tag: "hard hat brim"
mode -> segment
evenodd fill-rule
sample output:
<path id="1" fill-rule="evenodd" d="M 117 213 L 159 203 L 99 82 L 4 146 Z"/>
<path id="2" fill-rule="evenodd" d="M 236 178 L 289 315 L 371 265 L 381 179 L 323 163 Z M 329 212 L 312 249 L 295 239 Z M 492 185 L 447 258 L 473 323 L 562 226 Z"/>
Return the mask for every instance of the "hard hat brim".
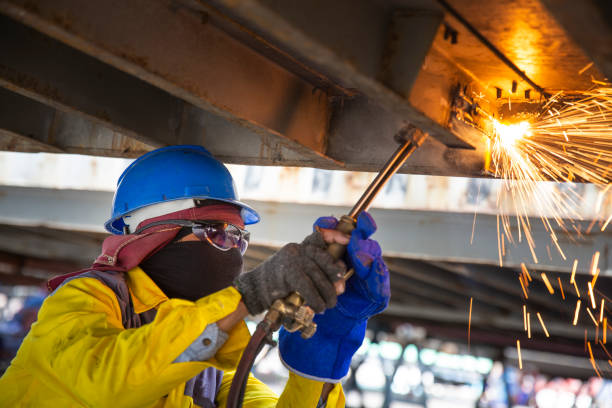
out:
<path id="1" fill-rule="evenodd" d="M 227 199 L 223 199 L 207 196 L 197 196 L 193 197 L 189 197 L 195 200 L 212 200 L 232 204 L 241 207 L 241 216 L 244 222 L 245 226 L 257 223 L 260 221 L 260 217 L 257 211 L 250 206 L 238 200 Z M 104 225 L 106 230 L 113 234 L 122 235 L 125 224 L 123 220 L 123 215 L 109 219 Z M 132 210 L 133 211 L 152 205 L 163 202 L 161 199 L 160 201 L 141 206 Z M 179 197 L 175 200 L 184 199 L 184 197 Z M 170 199 L 165 201 L 171 201 Z"/>

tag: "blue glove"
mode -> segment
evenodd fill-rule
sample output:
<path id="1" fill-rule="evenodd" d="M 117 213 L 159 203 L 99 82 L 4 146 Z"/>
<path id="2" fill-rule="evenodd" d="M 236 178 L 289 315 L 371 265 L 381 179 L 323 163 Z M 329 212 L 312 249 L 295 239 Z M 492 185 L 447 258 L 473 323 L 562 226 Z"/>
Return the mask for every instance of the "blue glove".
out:
<path id="1" fill-rule="evenodd" d="M 279 350 L 282 361 L 293 372 L 304 377 L 331 383 L 340 382 L 348 372 L 353 354 L 360 346 L 364 338 L 368 318 L 382 311 L 387 307 L 390 295 L 389 276 L 388 270 L 382 258 L 382 253 L 378 242 L 367 238 L 376 231 L 376 224 L 371 216 L 364 212 L 358 217 L 356 229 L 352 232 L 345 259 L 349 268 L 354 268 L 355 273 L 346 283 L 345 292 L 338 297 L 337 305 L 321 314 L 317 314 L 314 319 L 318 326 L 316 333 L 309 339 L 302 339 L 298 332 L 290 333 L 281 328 L 279 340 Z M 322 217 L 315 222 L 314 227 L 334 229 L 339 221 L 332 217 Z"/>

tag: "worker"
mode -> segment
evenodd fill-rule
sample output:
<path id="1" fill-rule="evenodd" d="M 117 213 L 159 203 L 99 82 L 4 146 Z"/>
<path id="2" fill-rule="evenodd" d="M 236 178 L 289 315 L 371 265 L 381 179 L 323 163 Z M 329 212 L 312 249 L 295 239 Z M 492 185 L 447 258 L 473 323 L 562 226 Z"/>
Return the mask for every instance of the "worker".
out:
<path id="1" fill-rule="evenodd" d="M 348 237 L 334 230 L 337 220 L 331 216 L 316 220 L 314 230 L 301 244 L 289 243 L 252 271 L 243 273 L 243 256 L 250 238 L 245 226 L 259 221 L 259 213 L 237 199 L 234 183 L 226 167 L 200 146 L 173 146 L 154 150 L 135 160 L 120 176 L 112 205 L 112 216 L 104 225 L 113 235 L 105 239 L 101 254 L 90 268 L 49 280 L 51 294 L 45 299 L 36 321 L 0 383 L 0 407 L 206 407 L 225 406 L 234 370 L 250 336 L 243 318 L 265 312 L 273 301 L 297 290 L 315 312 L 318 331 L 306 341 L 296 333 L 280 332 L 279 355 L 291 374 L 279 398 L 265 385 L 250 375 L 245 392 L 244 407 L 344 407 L 344 396 L 339 383 L 348 372 L 352 356 L 362 342 L 368 318 L 386 308 L 389 297 L 388 273 L 378 243 L 368 238 L 377 229 L 373 220 L 366 212 L 358 218 L 355 231 Z M 331 241 L 349 245 L 345 260 L 335 260 L 325 249 Z M 356 272 L 344 285 L 341 279 L 350 267 Z"/>

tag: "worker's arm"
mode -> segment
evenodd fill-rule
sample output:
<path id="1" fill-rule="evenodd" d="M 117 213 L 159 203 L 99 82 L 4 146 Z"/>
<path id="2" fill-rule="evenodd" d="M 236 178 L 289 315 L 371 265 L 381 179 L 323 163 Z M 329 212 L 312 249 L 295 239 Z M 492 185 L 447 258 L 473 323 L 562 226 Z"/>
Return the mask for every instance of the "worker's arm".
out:
<path id="1" fill-rule="evenodd" d="M 50 386 L 65 390 L 87 406 L 144 406 L 152 404 L 172 389 L 193 377 L 209 366 L 225 369 L 234 367 L 248 339 L 248 331 L 243 323 L 235 325 L 229 332 L 229 338 L 213 358 L 205 362 L 174 362 L 208 326 L 232 313 L 238 306 L 240 295 L 234 288 L 228 288 L 194 302 L 177 299 L 170 299 L 159 306 L 155 319 L 151 323 L 135 329 L 124 329 L 122 325 L 121 312 L 114 292 L 95 278 L 79 278 L 69 282 L 54 292 L 45 302 L 28 338 L 30 354 L 27 360 L 39 378 Z"/>

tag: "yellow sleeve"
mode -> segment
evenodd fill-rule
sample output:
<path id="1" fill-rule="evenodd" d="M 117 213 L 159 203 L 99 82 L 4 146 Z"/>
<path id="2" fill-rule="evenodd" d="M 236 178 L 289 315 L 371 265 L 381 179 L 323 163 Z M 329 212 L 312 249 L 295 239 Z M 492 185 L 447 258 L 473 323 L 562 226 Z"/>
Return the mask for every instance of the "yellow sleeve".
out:
<path id="1" fill-rule="evenodd" d="M 162 303 L 153 322 L 134 329 L 124 329 L 121 322 L 121 312 L 114 292 L 95 278 L 80 278 L 70 281 L 47 298 L 39 313 L 38 322 L 34 324 L 22 347 L 29 351 L 23 362 L 36 372 L 37 377 L 52 389 L 60 390 L 87 406 L 144 406 L 152 404 L 171 390 L 211 365 L 221 369 L 232 369 L 237 362 L 237 358 L 249 337 L 232 336 L 239 339 L 230 341 L 220 349 L 215 358 L 206 362 L 172 363 L 202 332 L 208 324 L 218 321 L 236 309 L 240 300 L 240 294 L 233 288 L 228 288 L 194 302 L 172 298 Z M 247 330 L 237 325 L 236 331 Z"/>
<path id="2" fill-rule="evenodd" d="M 279 398 L 269 387 L 250 374 L 248 379 L 243 402 L 243 407 L 247 408 L 300 407 L 315 408 L 319 402 L 324 383 L 302 377 L 290 372 L 289 377 L 282 394 Z M 222 381 L 217 397 L 217 403 L 220 408 L 225 408 L 230 387 L 235 371 L 225 372 Z M 341 408 L 345 406 L 345 399 L 341 384 L 336 384 L 328 396 L 325 408 Z"/>

